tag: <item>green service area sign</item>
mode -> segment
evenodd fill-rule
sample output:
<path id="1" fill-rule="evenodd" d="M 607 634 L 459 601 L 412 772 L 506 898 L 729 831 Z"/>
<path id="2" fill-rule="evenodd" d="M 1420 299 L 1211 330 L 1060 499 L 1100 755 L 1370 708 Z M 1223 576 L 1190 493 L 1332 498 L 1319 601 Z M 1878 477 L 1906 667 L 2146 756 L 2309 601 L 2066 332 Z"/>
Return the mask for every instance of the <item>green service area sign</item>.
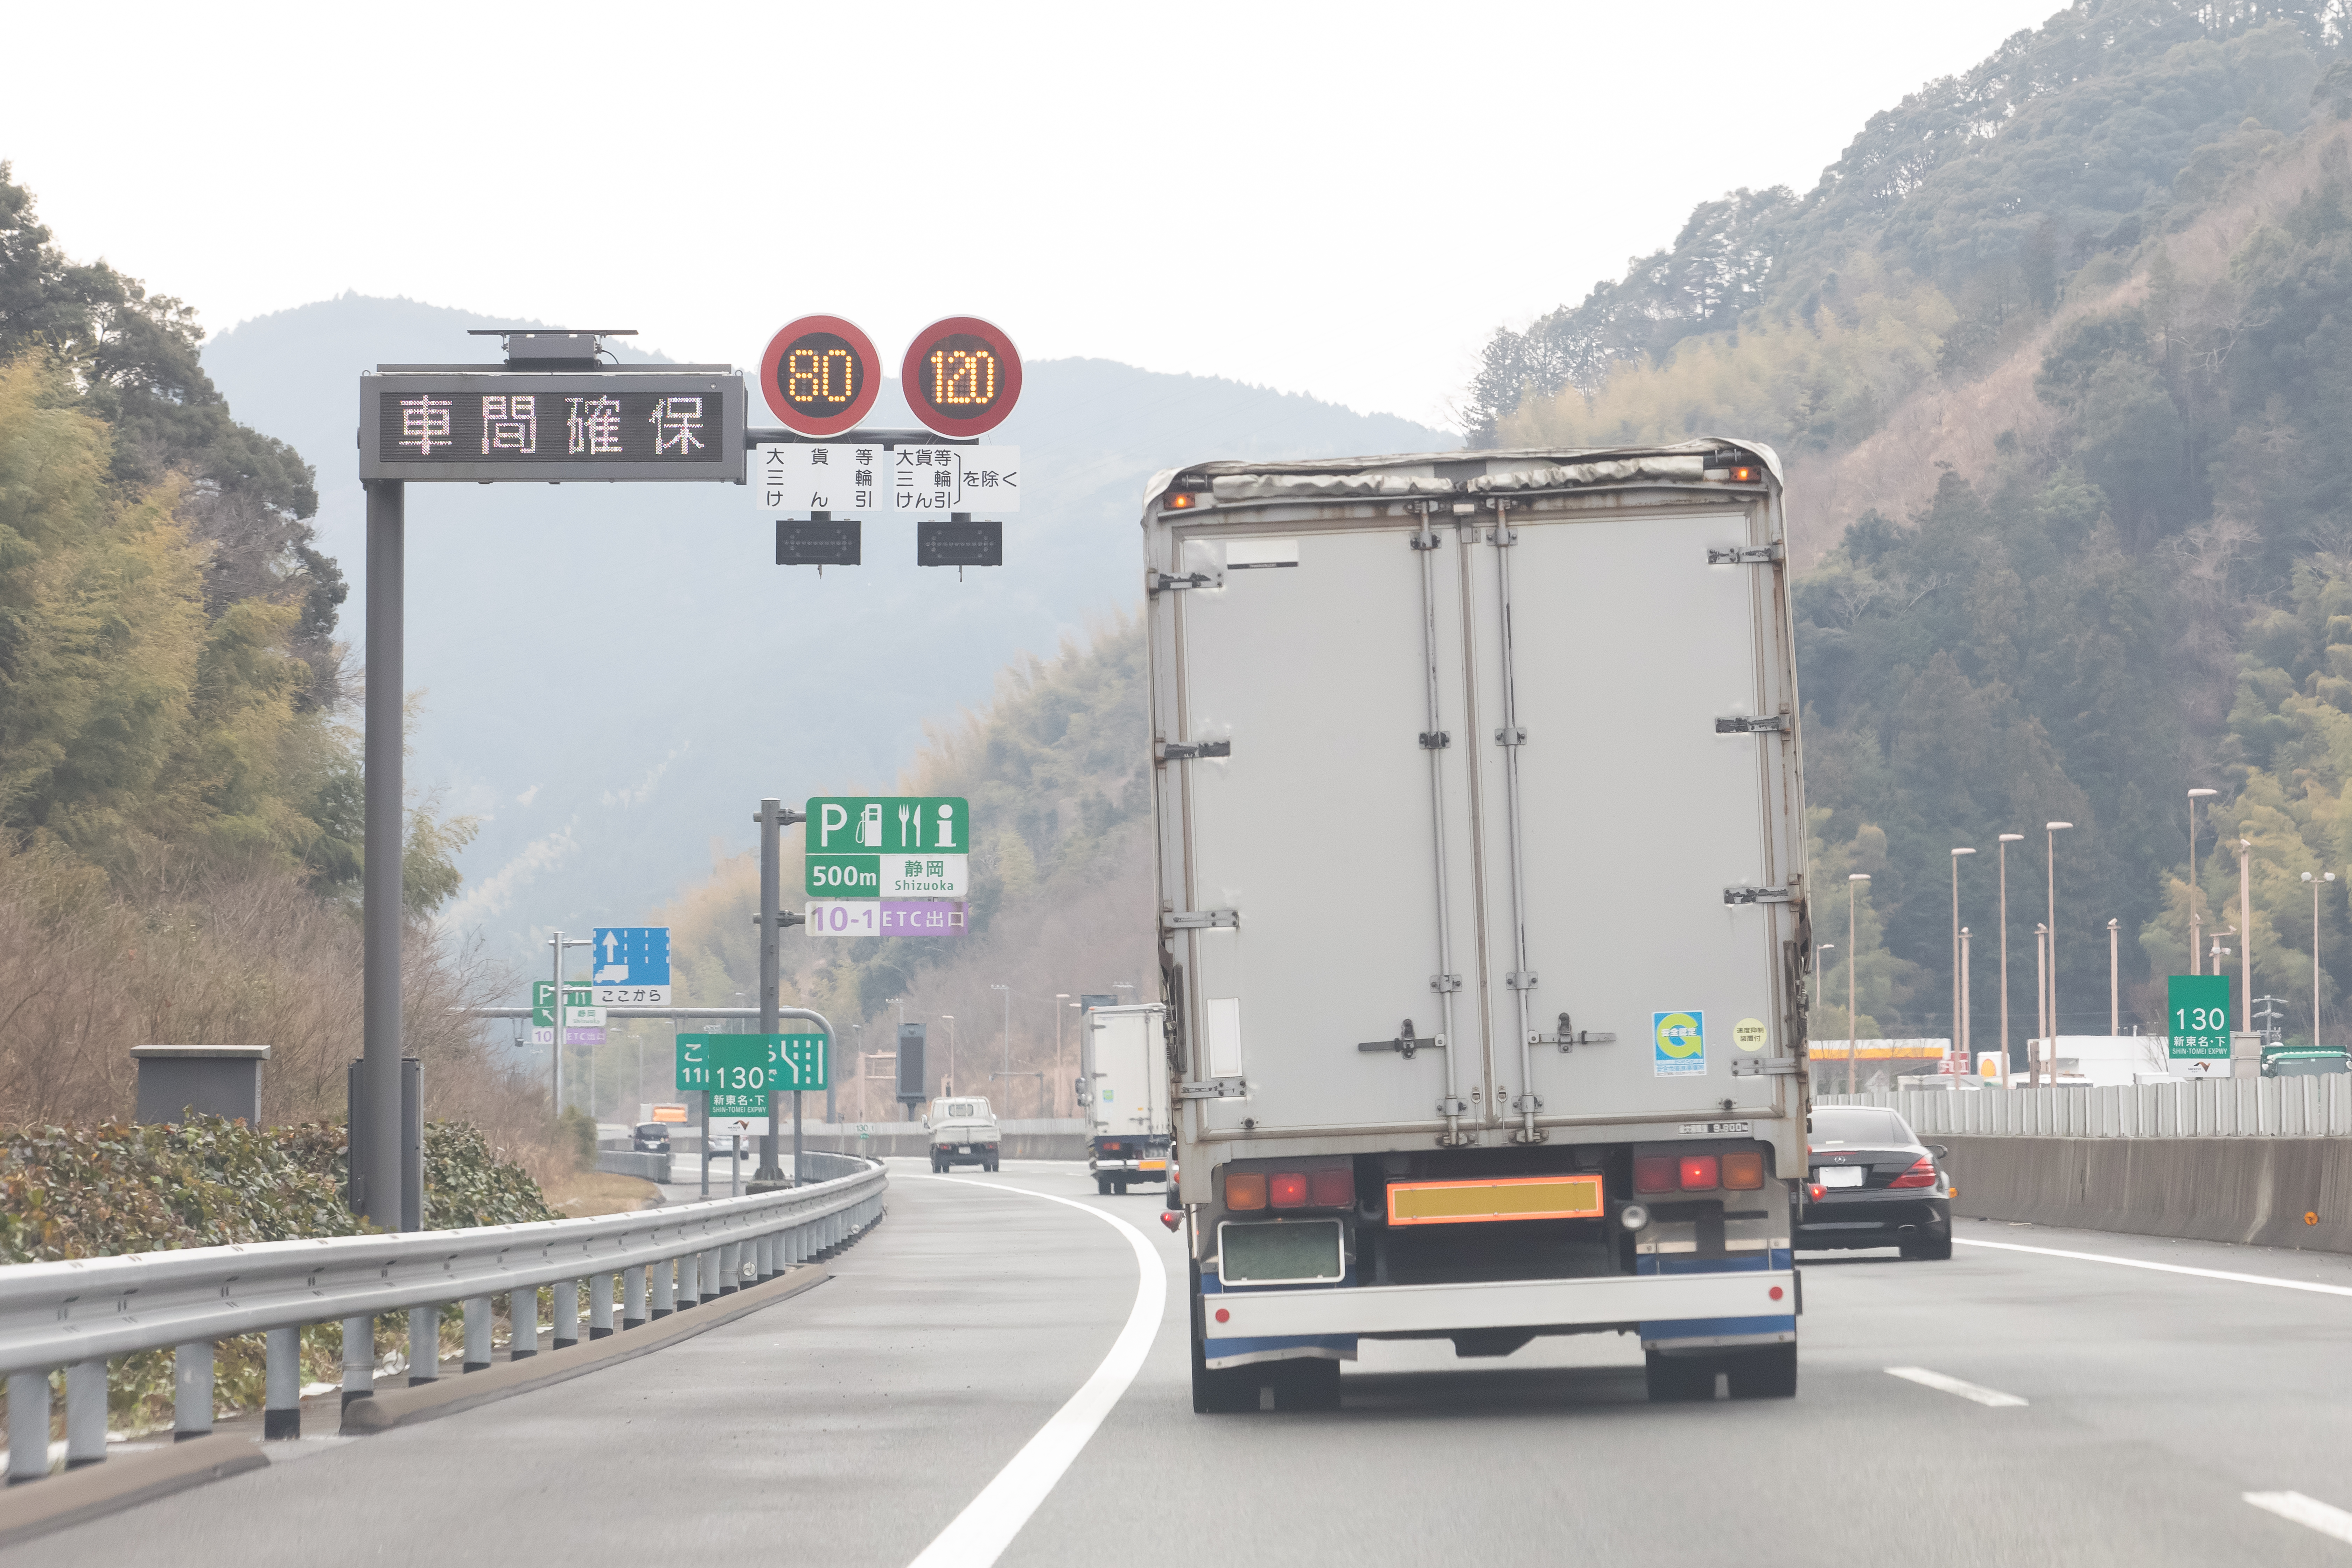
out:
<path id="1" fill-rule="evenodd" d="M 956 900 L 969 897 L 970 809 L 964 797 L 810 797 L 806 804 L 804 889 L 811 899 Z"/>
<path id="2" fill-rule="evenodd" d="M 676 1089 L 709 1094 L 709 1113 L 715 1119 L 765 1116 L 770 1093 L 824 1089 L 829 1087 L 827 1037 L 820 1034 L 681 1034 L 677 1038 Z"/>
<path id="3" fill-rule="evenodd" d="M 2175 1060 L 2228 1059 L 2231 1054 L 2231 981 L 2227 975 L 2173 975 L 2168 977 L 2168 1058 Z"/>

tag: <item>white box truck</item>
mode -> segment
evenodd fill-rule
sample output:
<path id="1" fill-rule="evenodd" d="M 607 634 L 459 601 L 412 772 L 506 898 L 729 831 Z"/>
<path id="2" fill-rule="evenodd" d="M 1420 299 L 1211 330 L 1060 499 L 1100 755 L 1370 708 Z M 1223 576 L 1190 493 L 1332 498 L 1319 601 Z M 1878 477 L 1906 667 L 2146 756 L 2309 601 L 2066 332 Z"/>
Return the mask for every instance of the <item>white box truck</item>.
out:
<path id="1" fill-rule="evenodd" d="M 1707 438 L 1651 448 L 1468 452 L 1294 462 L 1209 462 L 1157 475 L 1145 503 L 1159 937 L 1191 1275 L 1195 1409 L 1329 1405 L 1365 1338 L 1448 1340 L 1457 1356 L 1506 1356 L 1538 1336 L 1610 1331 L 1639 1335 L 1654 1399 L 1793 1394 L 1800 1298 L 1789 1238 L 1806 1165 L 1804 816 L 1780 481 L 1775 454 L 1751 442 Z"/>
<path id="2" fill-rule="evenodd" d="M 1089 1124 L 1089 1165 L 1101 1194 L 1124 1194 L 1131 1184 L 1167 1183 L 1171 1137 L 1169 1111 L 1170 1078 L 1164 1045 L 1166 1005 L 1153 1004 L 1088 1008 L 1082 1036 L 1078 1096 Z"/>

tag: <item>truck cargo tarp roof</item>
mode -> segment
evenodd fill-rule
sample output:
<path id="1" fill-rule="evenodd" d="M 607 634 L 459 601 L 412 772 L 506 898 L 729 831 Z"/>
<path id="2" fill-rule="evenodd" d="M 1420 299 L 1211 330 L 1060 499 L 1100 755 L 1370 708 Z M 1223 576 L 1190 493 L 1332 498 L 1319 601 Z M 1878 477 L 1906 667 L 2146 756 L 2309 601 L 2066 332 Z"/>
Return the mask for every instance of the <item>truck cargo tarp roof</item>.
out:
<path id="1" fill-rule="evenodd" d="M 1602 448 L 1517 448 L 1297 460 L 1289 462 L 1213 461 L 1161 470 L 1148 483 L 1146 505 L 1166 491 L 1180 474 L 1202 476 L 1219 501 L 1459 493 L 1454 480 L 1431 474 L 1396 471 L 1468 464 L 1487 464 L 1489 471 L 1470 477 L 1466 489 L 1475 494 L 1653 479 L 1698 481 L 1705 454 L 1731 449 L 1753 454 L 1780 481 L 1784 476 L 1775 449 L 1753 440 L 1700 437 L 1670 445 Z"/>

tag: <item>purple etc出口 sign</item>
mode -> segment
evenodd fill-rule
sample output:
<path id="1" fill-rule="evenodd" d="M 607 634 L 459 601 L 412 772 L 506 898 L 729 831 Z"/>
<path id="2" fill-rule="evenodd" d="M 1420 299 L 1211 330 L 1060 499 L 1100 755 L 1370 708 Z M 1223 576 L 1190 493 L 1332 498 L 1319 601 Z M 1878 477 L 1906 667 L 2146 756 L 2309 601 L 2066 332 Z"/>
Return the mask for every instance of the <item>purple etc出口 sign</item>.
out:
<path id="1" fill-rule="evenodd" d="M 820 900 L 806 902 L 806 930 L 810 935 L 845 937 L 888 936 L 960 936 L 966 930 L 968 904 L 961 900 Z"/>

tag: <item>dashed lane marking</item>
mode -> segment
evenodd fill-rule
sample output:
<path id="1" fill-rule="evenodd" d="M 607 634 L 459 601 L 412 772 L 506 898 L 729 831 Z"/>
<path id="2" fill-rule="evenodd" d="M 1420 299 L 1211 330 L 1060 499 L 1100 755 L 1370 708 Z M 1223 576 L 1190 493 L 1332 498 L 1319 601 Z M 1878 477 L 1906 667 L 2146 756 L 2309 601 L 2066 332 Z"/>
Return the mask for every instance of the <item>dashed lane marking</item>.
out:
<path id="1" fill-rule="evenodd" d="M 2250 1492 L 2242 1494 L 2243 1501 L 2343 1542 L 2352 1543 L 2352 1513 L 2292 1490 L 2273 1492 Z"/>
<path id="2" fill-rule="evenodd" d="M 1927 1369 L 1916 1367 L 1889 1367 L 1883 1370 L 1892 1375 L 1992 1407 L 2025 1406 L 2030 1403 L 2024 1398 L 1969 1382 Z"/>

